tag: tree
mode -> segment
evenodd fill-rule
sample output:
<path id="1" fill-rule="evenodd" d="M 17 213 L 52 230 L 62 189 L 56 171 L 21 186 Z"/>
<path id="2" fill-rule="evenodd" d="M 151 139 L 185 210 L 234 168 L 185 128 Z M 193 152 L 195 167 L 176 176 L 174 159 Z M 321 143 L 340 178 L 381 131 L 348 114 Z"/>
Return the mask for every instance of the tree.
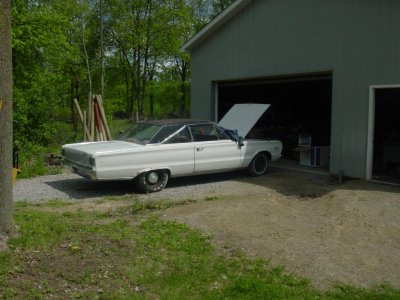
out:
<path id="1" fill-rule="evenodd" d="M 12 145 L 13 141 L 12 122 L 12 88 L 13 84 L 12 77 L 12 59 L 11 36 L 11 0 L 0 0 L 0 89 L 0 99 L 3 103 L 0 115 L 0 249 L 5 247 L 1 244 L 5 237 L 12 236 L 15 232 L 12 215 L 13 207 L 12 165 Z"/>
<path id="2" fill-rule="evenodd" d="M 49 147 L 58 147 L 60 142 L 74 138 L 71 133 L 67 138 L 63 132 L 67 121 L 71 120 L 76 127 L 73 110 L 72 99 L 76 98 L 85 108 L 86 96 L 92 92 L 104 94 L 107 113 L 131 118 L 162 117 L 169 115 L 183 116 L 188 114 L 190 83 L 190 58 L 188 54 L 179 52 L 179 47 L 208 22 L 213 12 L 221 9 L 232 0 L 25 0 L 12 0 L 13 72 L 14 76 L 13 93 L 13 118 L 14 143 L 28 149 L 20 157 L 28 156 L 33 148 L 39 153 Z"/>
<path id="3" fill-rule="evenodd" d="M 64 11 L 50 3 L 50 0 L 39 2 L 35 0 L 13 0 L 12 14 L 13 42 L 13 72 L 14 76 L 13 95 L 14 127 L 14 142 L 18 145 L 24 145 L 24 149 L 28 149 L 27 145 L 33 144 L 44 146 L 51 145 L 58 133 L 58 117 L 69 98 L 67 93 L 70 89 L 70 81 L 68 77 L 77 64 L 85 73 L 84 65 L 81 58 L 80 51 L 81 39 L 75 44 L 71 43 L 67 34 L 72 31 L 70 18 L 67 14 L 73 9 L 64 1 Z M 77 28 L 78 35 L 76 39 L 80 38 L 80 32 Z"/>
<path id="4" fill-rule="evenodd" d="M 214 17 L 218 15 L 220 13 L 235 1 L 233 0 L 214 0 L 212 4 L 213 11 L 212 13 L 212 17 Z"/>
<path id="5" fill-rule="evenodd" d="M 85 61 L 87 70 L 88 82 L 88 98 L 89 100 L 92 96 L 93 92 L 92 83 L 91 72 L 88 53 L 86 46 L 85 33 L 84 13 L 83 4 L 84 0 L 80 0 L 81 12 L 80 22 L 81 24 L 81 31 L 82 45 L 84 52 Z"/>
<path id="6" fill-rule="evenodd" d="M 99 0 L 99 6 L 100 14 L 99 12 L 100 26 L 100 66 L 101 70 L 100 81 L 100 92 L 102 97 L 104 98 L 104 78 L 105 74 L 104 57 L 104 23 L 103 4 L 103 0 Z"/>
<path id="7" fill-rule="evenodd" d="M 166 50 L 171 42 L 171 35 L 179 18 L 179 11 L 183 1 L 176 0 L 142 0 L 136 1 L 118 0 L 114 0 L 111 11 L 110 22 L 111 37 L 113 42 L 112 48 L 114 52 L 117 51 L 122 59 L 121 67 L 125 70 L 126 81 L 130 88 L 127 98 L 127 109 L 130 116 L 135 120 L 138 116 L 143 118 L 146 99 L 149 95 L 147 90 L 149 82 L 154 80 L 156 68 L 160 67 L 156 64 L 164 62 L 162 58 L 166 56 Z M 121 10 L 122 7 L 126 8 Z"/>

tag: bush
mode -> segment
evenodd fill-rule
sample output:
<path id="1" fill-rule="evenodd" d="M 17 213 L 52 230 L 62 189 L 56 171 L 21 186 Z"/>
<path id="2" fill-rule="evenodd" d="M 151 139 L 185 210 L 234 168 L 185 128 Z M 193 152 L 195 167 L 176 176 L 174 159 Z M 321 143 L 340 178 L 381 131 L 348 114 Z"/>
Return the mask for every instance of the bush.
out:
<path id="1" fill-rule="evenodd" d="M 57 174 L 62 172 L 62 166 L 45 166 L 45 155 L 48 153 L 60 153 L 60 150 L 56 147 L 51 148 L 47 148 L 42 146 L 29 144 L 25 143 L 24 146 L 19 148 L 19 164 L 20 172 L 17 178 L 26 178 L 50 174 Z"/>

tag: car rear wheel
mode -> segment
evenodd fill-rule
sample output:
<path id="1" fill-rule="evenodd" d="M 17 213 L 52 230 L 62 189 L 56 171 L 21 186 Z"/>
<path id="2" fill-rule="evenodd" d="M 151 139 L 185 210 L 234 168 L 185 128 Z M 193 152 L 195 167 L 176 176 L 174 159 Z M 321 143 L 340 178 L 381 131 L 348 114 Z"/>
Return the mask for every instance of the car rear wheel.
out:
<path id="1" fill-rule="evenodd" d="M 139 175 L 135 181 L 137 186 L 141 191 L 146 193 L 151 192 L 156 192 L 161 190 L 165 187 L 167 183 L 169 178 L 169 174 L 168 171 L 164 170 L 150 170 L 152 171 L 145 172 Z"/>
<path id="2" fill-rule="evenodd" d="M 256 155 L 251 162 L 248 168 L 250 175 L 255 176 L 259 176 L 265 174 L 268 168 L 269 162 L 268 156 L 264 153 L 260 153 Z"/>

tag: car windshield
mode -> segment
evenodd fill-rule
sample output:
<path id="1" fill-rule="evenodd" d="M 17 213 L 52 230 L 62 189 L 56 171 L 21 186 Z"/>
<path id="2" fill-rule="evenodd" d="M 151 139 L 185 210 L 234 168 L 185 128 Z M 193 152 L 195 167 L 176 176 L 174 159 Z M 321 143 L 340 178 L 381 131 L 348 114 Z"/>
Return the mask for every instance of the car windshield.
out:
<path id="1" fill-rule="evenodd" d="M 160 130 L 161 126 L 159 125 L 140 123 L 136 123 L 131 126 L 117 138 L 120 140 L 145 145 L 149 143 L 150 141 L 157 133 Z"/>

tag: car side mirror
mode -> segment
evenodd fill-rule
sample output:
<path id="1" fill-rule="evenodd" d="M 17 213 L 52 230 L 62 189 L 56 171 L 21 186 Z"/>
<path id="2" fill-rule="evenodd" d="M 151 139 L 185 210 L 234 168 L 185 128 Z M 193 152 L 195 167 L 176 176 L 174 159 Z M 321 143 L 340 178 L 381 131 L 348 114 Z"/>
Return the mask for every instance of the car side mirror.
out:
<path id="1" fill-rule="evenodd" d="M 244 146 L 244 141 L 243 137 L 239 136 L 238 143 L 240 147 Z"/>

